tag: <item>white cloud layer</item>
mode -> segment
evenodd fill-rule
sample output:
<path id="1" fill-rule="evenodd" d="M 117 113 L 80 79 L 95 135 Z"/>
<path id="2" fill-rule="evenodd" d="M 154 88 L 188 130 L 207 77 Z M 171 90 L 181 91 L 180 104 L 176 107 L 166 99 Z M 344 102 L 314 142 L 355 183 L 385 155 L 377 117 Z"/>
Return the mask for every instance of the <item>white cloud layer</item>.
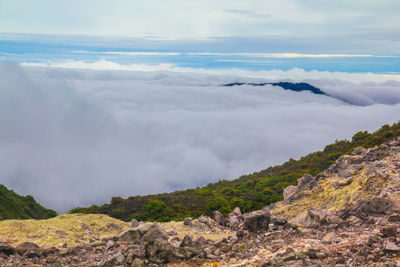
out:
<path id="1" fill-rule="evenodd" d="M 258 78 L 246 78 L 238 76 L 241 72 L 237 71 L 235 76 L 218 73 L 179 73 L 163 70 L 147 72 L 112 70 L 91 70 L 36 67 L 22 67 L 12 64 L 1 64 L 0 72 L 0 182 L 24 194 L 31 194 L 48 207 L 62 211 L 78 205 L 86 205 L 108 201 L 111 196 L 119 195 L 124 196 L 162 192 L 203 185 L 221 178 L 234 178 L 313 151 L 337 139 L 351 137 L 357 130 L 374 130 L 383 124 L 397 121 L 400 113 L 400 104 L 379 104 L 398 99 L 399 82 L 355 83 L 361 81 L 384 79 L 375 75 L 354 76 L 355 82 L 337 80 L 351 74 L 330 74 L 329 81 L 320 75 L 309 82 L 319 86 L 331 94 L 358 100 L 364 97 L 370 106 L 354 106 L 326 96 L 316 95 L 307 92 L 297 93 L 270 86 L 260 87 L 245 86 L 231 87 L 217 86 L 224 82 L 262 80 Z M 301 69 L 287 72 L 269 72 L 270 76 L 278 74 L 274 79 L 300 79 Z M 310 73 L 306 78 L 312 78 L 317 74 Z"/>
<path id="2" fill-rule="evenodd" d="M 174 79 L 178 79 L 178 84 L 181 82 L 194 81 L 201 84 L 218 85 L 223 81 L 232 83 L 232 79 L 237 79 L 234 81 L 243 81 L 242 77 L 255 78 L 271 80 L 280 80 L 301 81 L 307 79 L 338 79 L 357 83 L 370 81 L 375 82 L 384 82 L 390 80 L 395 80 L 400 81 L 400 74 L 355 73 L 340 72 L 320 71 L 316 70 L 310 71 L 306 71 L 302 69 L 296 68 L 286 71 L 278 69 L 274 70 L 265 70 L 257 71 L 241 69 L 213 69 L 191 68 L 185 68 L 176 66 L 170 63 L 150 64 L 122 64 L 115 62 L 102 59 L 97 61 L 91 62 L 80 60 L 73 60 L 56 62 L 40 63 L 26 62 L 21 64 L 24 66 L 35 67 L 53 67 L 71 69 L 102 70 L 114 70 L 133 71 L 137 73 L 130 72 L 128 76 L 135 79 L 143 79 L 142 77 L 144 74 L 144 79 L 149 80 L 156 78 L 156 80 L 165 79 L 173 76 L 175 78 L 168 82 L 174 82 Z M 203 79 L 205 75 L 218 75 L 213 79 Z M 167 76 L 156 73 L 158 71 L 169 71 Z M 181 76 L 184 75 L 183 81 L 176 76 Z M 200 79 L 195 78 L 199 75 L 202 75 Z M 173 72 L 179 73 L 178 75 L 174 75 Z M 147 75 L 142 72 L 149 72 Z"/>

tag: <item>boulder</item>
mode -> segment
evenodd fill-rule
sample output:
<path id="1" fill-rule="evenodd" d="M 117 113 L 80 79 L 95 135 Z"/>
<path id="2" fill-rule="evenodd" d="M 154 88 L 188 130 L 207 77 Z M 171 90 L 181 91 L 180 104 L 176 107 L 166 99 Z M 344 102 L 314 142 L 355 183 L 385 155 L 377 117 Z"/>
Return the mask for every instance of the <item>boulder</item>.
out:
<path id="1" fill-rule="evenodd" d="M 133 260 L 130 266 L 131 267 L 145 267 L 146 265 L 144 261 L 141 259 L 137 258 Z"/>
<path id="2" fill-rule="evenodd" d="M 142 235 L 138 230 L 132 229 L 133 230 L 128 230 L 123 232 L 119 235 L 116 237 L 117 241 L 122 242 L 130 243 L 135 244 L 140 244 L 142 236 Z"/>
<path id="3" fill-rule="evenodd" d="M 223 214 L 222 213 L 218 211 L 214 211 L 213 214 L 213 218 L 216 223 L 222 226 L 225 226 L 226 224 L 225 218 Z"/>
<path id="4" fill-rule="evenodd" d="M 273 216 L 271 218 L 271 223 L 272 223 L 277 226 L 283 226 L 287 224 L 287 220 L 284 218 Z"/>
<path id="5" fill-rule="evenodd" d="M 30 242 L 24 242 L 22 243 L 16 247 L 16 250 L 19 255 L 22 255 L 27 258 L 39 257 L 42 255 L 43 251 L 37 244 Z"/>
<path id="6" fill-rule="evenodd" d="M 388 219 L 389 222 L 400 222 L 400 214 L 393 214 L 389 216 Z"/>
<path id="7" fill-rule="evenodd" d="M 244 220 L 244 217 L 242 215 L 238 216 L 232 215 L 234 216 L 229 216 L 227 221 L 227 225 L 231 228 L 234 229 L 238 229 L 241 224 Z"/>
<path id="8" fill-rule="evenodd" d="M 16 249 L 8 244 L 9 243 L 1 242 L 0 243 L 0 253 L 3 253 L 7 255 L 12 255 L 16 253 Z"/>
<path id="9" fill-rule="evenodd" d="M 39 252 L 40 248 L 37 244 L 30 242 L 24 242 L 22 243 L 16 247 L 17 254 L 24 255 L 27 251 L 36 252 L 34 253 Z"/>
<path id="10" fill-rule="evenodd" d="M 142 240 L 142 241 L 147 242 L 155 240 L 155 241 L 160 240 L 168 240 L 168 236 L 164 230 L 163 231 L 159 225 L 160 224 L 156 224 L 152 227 L 143 235 Z"/>
<path id="11" fill-rule="evenodd" d="M 199 222 L 205 224 L 211 228 L 215 227 L 216 226 L 217 226 L 216 220 L 215 222 L 211 217 L 207 216 L 201 216 L 197 219 L 198 221 Z"/>
<path id="12" fill-rule="evenodd" d="M 334 242 L 336 242 L 337 237 L 335 233 L 336 232 L 328 232 L 330 233 L 325 234 L 321 241 L 322 241 L 323 244 L 330 244 Z"/>
<path id="13" fill-rule="evenodd" d="M 316 184 L 315 178 L 311 175 L 307 173 L 306 173 L 298 180 L 297 191 L 300 191 L 311 190 Z"/>
<path id="14" fill-rule="evenodd" d="M 246 214 L 244 217 L 244 228 L 253 233 L 259 233 L 263 232 L 268 231 L 269 224 L 271 216 L 270 214 L 263 211 L 256 211 Z"/>
<path id="15" fill-rule="evenodd" d="M 155 240 L 166 240 L 168 239 L 167 235 L 161 228 L 158 223 L 146 223 L 138 226 L 132 229 L 123 232 L 117 237 L 117 241 L 120 242 L 135 244 L 139 244 L 143 242 L 147 242 Z"/>
<path id="16" fill-rule="evenodd" d="M 390 209 L 393 205 L 393 203 L 390 199 L 383 197 L 378 197 L 374 196 L 363 200 L 352 206 L 340 212 L 340 218 L 345 219 L 353 215 L 359 218 L 364 219 L 368 218 L 371 215 L 382 214 L 386 214 Z"/>
<path id="17" fill-rule="evenodd" d="M 234 229 L 238 229 L 241 224 L 244 220 L 244 218 L 239 207 L 235 207 L 232 212 L 228 214 L 227 224 L 230 228 Z"/>
<path id="18" fill-rule="evenodd" d="M 145 247 L 146 255 L 147 259 L 152 262 L 158 264 L 164 264 L 172 261 L 176 259 L 177 249 L 171 244 L 167 241 L 165 240 L 161 240 L 159 241 L 154 241 L 147 243 Z"/>
<path id="19" fill-rule="evenodd" d="M 321 210 L 312 209 L 308 209 L 303 224 L 305 227 L 312 228 L 317 228 L 321 226 L 322 225 L 326 225 L 328 222 L 326 218 L 327 217 L 325 213 Z"/>
<path id="20" fill-rule="evenodd" d="M 395 244 L 395 243 L 388 241 L 386 241 L 383 246 L 383 249 L 385 252 L 396 253 L 400 251 L 400 247 Z"/>
<path id="21" fill-rule="evenodd" d="M 397 233 L 397 231 L 398 227 L 393 225 L 394 226 L 389 226 L 383 227 L 381 230 L 381 234 L 382 232 L 383 236 L 388 237 L 396 237 Z"/>
<path id="22" fill-rule="evenodd" d="M 242 215 L 241 209 L 239 207 L 235 207 L 231 213 L 234 215 L 238 216 Z"/>
<path id="23" fill-rule="evenodd" d="M 193 246 L 193 241 L 191 237 L 187 235 L 185 235 L 180 245 L 180 247 L 188 247 Z"/>
<path id="24" fill-rule="evenodd" d="M 286 187 L 283 192 L 284 202 L 288 203 L 288 201 L 289 203 L 295 194 L 297 190 L 297 186 L 291 185 L 287 187 Z"/>
<path id="25" fill-rule="evenodd" d="M 135 259 L 139 258 L 141 259 L 145 258 L 146 254 L 144 246 L 140 245 L 131 245 L 129 246 L 128 247 L 128 252 L 126 256 L 126 257 L 127 262 L 132 262 L 134 258 Z"/>
<path id="26" fill-rule="evenodd" d="M 132 228 L 134 228 L 138 226 L 139 226 L 139 224 L 138 220 L 134 219 L 132 219 L 130 223 Z"/>
<path id="27" fill-rule="evenodd" d="M 189 218 L 185 218 L 183 222 L 184 225 L 188 226 L 192 224 L 193 220 L 192 218 L 188 217 Z"/>

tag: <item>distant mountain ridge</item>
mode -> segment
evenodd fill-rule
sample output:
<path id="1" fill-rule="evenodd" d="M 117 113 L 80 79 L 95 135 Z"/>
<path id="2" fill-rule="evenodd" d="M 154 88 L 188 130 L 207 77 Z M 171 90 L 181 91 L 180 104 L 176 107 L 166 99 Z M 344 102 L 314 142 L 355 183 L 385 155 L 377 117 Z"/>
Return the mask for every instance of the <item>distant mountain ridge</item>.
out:
<path id="1" fill-rule="evenodd" d="M 268 85 L 277 86 L 287 90 L 295 91 L 296 92 L 307 91 L 311 92 L 315 94 L 325 95 L 329 96 L 329 95 L 323 92 L 323 91 L 316 87 L 307 83 L 302 82 L 298 83 L 290 82 L 285 82 L 265 83 L 248 83 L 236 82 L 234 83 L 229 83 L 222 85 L 225 86 L 230 86 L 228 87 L 237 86 L 247 85 L 256 86 L 263 86 Z"/>

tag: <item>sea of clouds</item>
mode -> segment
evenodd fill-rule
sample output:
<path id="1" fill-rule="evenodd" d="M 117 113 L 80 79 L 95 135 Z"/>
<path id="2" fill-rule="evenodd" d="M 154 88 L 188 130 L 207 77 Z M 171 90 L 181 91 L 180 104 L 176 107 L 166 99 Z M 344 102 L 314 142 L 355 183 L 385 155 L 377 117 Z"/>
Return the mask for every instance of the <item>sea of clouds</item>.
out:
<path id="1" fill-rule="evenodd" d="M 89 69 L 78 62 L 50 67 L 41 65 L 5 63 L 0 65 L 0 182 L 20 193 L 32 195 L 47 207 L 62 211 L 78 206 L 105 203 L 113 196 L 126 196 L 163 192 L 204 185 L 222 179 L 231 179 L 313 152 L 338 139 L 349 138 L 358 130 L 375 130 L 383 124 L 398 121 L 400 112 L 400 83 L 396 77 L 373 74 L 358 74 L 318 72 L 306 72 L 302 70 L 258 72 L 235 70 L 218 71 L 169 69 L 165 66 L 143 70 L 115 66 Z M 294 92 L 271 86 L 256 87 L 252 86 L 225 87 L 220 85 L 231 82 L 260 82 L 282 80 L 307 81 L 333 97 L 303 92 Z M 344 99 L 352 104 L 341 101 L 336 98 Z"/>

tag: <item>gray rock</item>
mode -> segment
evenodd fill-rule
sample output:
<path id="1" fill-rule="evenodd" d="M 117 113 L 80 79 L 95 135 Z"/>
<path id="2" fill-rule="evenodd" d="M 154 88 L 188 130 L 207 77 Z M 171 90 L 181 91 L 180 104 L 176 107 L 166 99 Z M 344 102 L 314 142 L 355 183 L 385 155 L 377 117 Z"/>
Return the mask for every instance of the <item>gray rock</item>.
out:
<path id="1" fill-rule="evenodd" d="M 325 213 L 321 210 L 312 209 L 308 209 L 303 224 L 305 227 L 312 228 L 317 228 L 321 226 L 322 225 L 326 225 L 328 222 L 326 218 L 327 217 Z"/>
<path id="2" fill-rule="evenodd" d="M 143 242 L 147 242 L 155 240 L 167 240 L 168 238 L 166 233 L 160 228 L 159 224 L 155 223 L 146 223 L 134 228 L 123 232 L 117 237 L 118 242 L 122 242 L 134 244 L 139 244 Z"/>
<path id="3" fill-rule="evenodd" d="M 211 228 L 215 227 L 216 226 L 217 226 L 216 220 L 215 222 L 211 217 L 205 216 L 201 216 L 198 218 L 198 222 L 205 224 Z"/>
<path id="4" fill-rule="evenodd" d="M 235 207 L 231 213 L 232 214 L 238 216 L 242 215 L 241 209 L 239 207 Z"/>
<path id="5" fill-rule="evenodd" d="M 9 243 L 1 242 L 0 243 L 0 253 L 3 253 L 7 255 L 12 255 L 16 253 L 16 249 L 8 244 Z"/>
<path id="6" fill-rule="evenodd" d="M 244 217 L 242 215 L 238 216 L 233 214 L 230 214 L 227 221 L 227 224 L 230 228 L 234 229 L 238 229 L 241 224 L 244 220 Z"/>
<path id="7" fill-rule="evenodd" d="M 191 237 L 187 235 L 185 235 L 180 245 L 180 247 L 189 247 L 193 245 L 193 242 Z"/>
<path id="8" fill-rule="evenodd" d="M 23 255 L 27 252 L 29 251 L 36 255 L 41 253 L 40 248 L 37 244 L 30 242 L 24 242 L 22 243 L 16 247 L 16 250 L 18 254 Z"/>
<path id="9" fill-rule="evenodd" d="M 145 267 L 146 265 L 144 261 L 141 259 L 137 258 L 133 260 L 130 266 L 131 267 Z"/>
<path id="10" fill-rule="evenodd" d="M 388 219 L 389 222 L 400 222 L 400 214 L 393 214 L 389 216 Z"/>
<path id="11" fill-rule="evenodd" d="M 255 211 L 257 212 L 252 212 L 244 215 L 244 228 L 248 230 L 249 232 L 258 233 L 268 231 L 269 224 L 271 216 L 270 214 L 262 211 Z"/>
<path id="12" fill-rule="evenodd" d="M 226 225 L 226 221 L 224 216 L 221 212 L 217 211 L 214 211 L 213 214 L 213 218 L 217 224 L 222 225 L 220 226 L 224 226 Z"/>
<path id="13" fill-rule="evenodd" d="M 110 249 L 110 248 L 114 247 L 115 243 L 113 241 L 109 240 L 110 241 L 107 241 L 106 245 L 106 249 Z"/>
<path id="14" fill-rule="evenodd" d="M 395 253 L 400 251 L 400 247 L 395 244 L 395 243 L 388 241 L 386 241 L 383 246 L 384 251 L 389 252 L 393 252 Z"/>
<path id="15" fill-rule="evenodd" d="M 132 228 L 134 228 L 138 226 L 139 226 L 139 222 L 135 219 L 132 219 L 130 223 Z"/>
<path id="16" fill-rule="evenodd" d="M 287 187 L 286 187 L 283 192 L 284 201 L 287 203 L 291 201 L 291 200 L 297 191 L 297 186 L 291 185 Z"/>
<path id="17" fill-rule="evenodd" d="M 188 226 L 192 224 L 193 220 L 192 218 L 188 217 L 189 218 L 185 218 L 183 222 L 183 224 Z"/>
<path id="18" fill-rule="evenodd" d="M 147 259 L 152 262 L 158 264 L 164 264 L 172 261 L 176 259 L 177 249 L 167 241 L 165 240 L 161 240 L 159 241 L 154 241 L 147 243 L 145 247 Z"/>
<path id="19" fill-rule="evenodd" d="M 384 214 L 390 210 L 390 209 L 393 205 L 392 201 L 387 198 L 381 197 L 372 197 L 363 200 L 356 204 L 340 212 L 340 218 L 344 219 L 353 215 L 354 216 L 364 219 L 371 215 L 378 214 Z"/>
<path id="20" fill-rule="evenodd" d="M 381 229 L 381 233 L 386 237 L 396 237 L 397 233 L 397 231 L 398 227 L 394 225 L 392 226 L 388 226 L 384 227 Z"/>

